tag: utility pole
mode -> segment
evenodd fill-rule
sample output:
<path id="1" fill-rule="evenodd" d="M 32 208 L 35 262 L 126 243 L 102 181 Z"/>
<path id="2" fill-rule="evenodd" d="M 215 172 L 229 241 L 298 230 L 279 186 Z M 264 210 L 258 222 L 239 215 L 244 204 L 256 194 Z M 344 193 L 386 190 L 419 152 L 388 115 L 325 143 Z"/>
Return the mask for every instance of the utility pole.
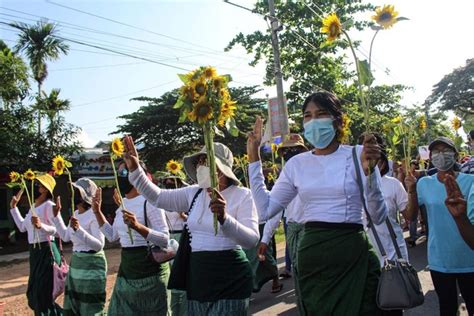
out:
<path id="1" fill-rule="evenodd" d="M 272 43 L 274 59 L 274 64 L 275 78 L 277 90 L 277 97 L 279 106 L 280 120 L 280 128 L 282 136 L 282 139 L 289 134 L 288 117 L 288 110 L 286 105 L 284 101 L 283 88 L 283 83 L 281 67 L 279 46 L 278 37 L 278 33 L 282 28 L 275 14 L 275 9 L 274 0 L 268 0 L 270 15 L 271 23 L 272 39 Z"/>

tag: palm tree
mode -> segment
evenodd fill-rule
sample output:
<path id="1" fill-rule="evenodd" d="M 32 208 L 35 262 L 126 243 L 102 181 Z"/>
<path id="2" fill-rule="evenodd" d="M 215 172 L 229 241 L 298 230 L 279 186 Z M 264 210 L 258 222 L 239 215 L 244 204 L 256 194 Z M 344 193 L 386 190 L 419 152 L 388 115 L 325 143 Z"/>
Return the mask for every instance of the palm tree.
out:
<path id="1" fill-rule="evenodd" d="M 60 120 L 60 115 L 59 115 L 61 111 L 66 111 L 70 109 L 70 100 L 66 99 L 59 99 L 60 89 L 52 89 L 49 95 L 42 91 L 42 97 L 37 99 L 37 109 L 39 113 L 45 113 L 48 118 L 49 122 L 49 134 L 48 136 L 51 143 L 51 148 L 54 145 L 55 133 L 59 126 Z"/>
<path id="2" fill-rule="evenodd" d="M 25 23 L 19 22 L 10 23 L 10 26 L 20 30 L 18 41 L 15 47 L 16 52 L 24 52 L 29 60 L 34 79 L 37 83 L 38 87 L 38 97 L 41 97 L 41 93 L 42 85 L 48 74 L 46 61 L 58 60 L 61 54 L 67 54 L 69 50 L 69 46 L 62 39 L 57 36 L 57 30 L 56 25 L 43 20 L 41 20 L 34 25 L 30 25 Z M 38 134 L 41 133 L 41 112 L 38 110 Z"/>

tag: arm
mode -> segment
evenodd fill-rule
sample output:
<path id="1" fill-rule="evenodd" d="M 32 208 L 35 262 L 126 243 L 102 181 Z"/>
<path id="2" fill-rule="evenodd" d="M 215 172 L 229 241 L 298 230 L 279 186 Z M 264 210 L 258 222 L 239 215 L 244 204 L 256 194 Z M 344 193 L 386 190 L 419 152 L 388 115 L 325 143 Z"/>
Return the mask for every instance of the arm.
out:
<path id="1" fill-rule="evenodd" d="M 41 223 L 41 225 L 40 230 L 41 230 L 47 234 L 49 235 L 53 235 L 56 234 L 56 228 L 54 225 L 43 223 Z M 54 218 L 53 207 L 54 203 L 45 202 L 48 203 L 45 212 L 46 221 L 50 222 L 49 218 L 50 219 Z"/>
<path id="2" fill-rule="evenodd" d="M 141 168 L 138 168 L 129 174 L 129 180 L 140 193 L 149 203 L 158 208 L 162 208 L 171 211 L 181 212 L 184 210 L 188 210 L 190 208 L 188 194 L 190 188 L 185 188 L 169 190 L 165 190 L 161 189 L 150 180 L 149 180 L 144 172 Z"/>
<path id="3" fill-rule="evenodd" d="M 70 241 L 70 231 L 66 226 L 61 215 L 57 215 L 59 216 L 53 217 L 52 221 L 55 226 L 60 237 L 63 241 L 68 242 Z"/>
<path id="4" fill-rule="evenodd" d="M 408 195 L 404 188 L 402 184 L 398 181 L 396 189 L 396 193 L 395 200 L 397 208 L 400 212 L 404 214 L 406 211 L 408 204 Z"/>
<path id="5" fill-rule="evenodd" d="M 92 210 L 96 218 L 99 229 L 104 236 L 111 242 L 115 241 L 119 239 L 118 231 L 111 226 L 107 221 L 104 215 L 101 210 L 102 198 L 102 189 L 99 187 L 96 192 L 96 194 L 93 199 L 92 206 Z M 121 208 L 119 206 L 118 212 Z"/>
<path id="6" fill-rule="evenodd" d="M 123 212 L 124 222 L 130 223 L 130 227 L 136 231 L 146 240 L 162 248 L 166 248 L 168 244 L 169 238 L 169 229 L 165 222 L 164 213 L 163 209 L 157 209 L 153 207 L 147 203 L 147 220 L 149 227 L 148 227 L 143 224 L 139 223 L 134 214 L 130 212 L 126 211 Z"/>
<path id="7" fill-rule="evenodd" d="M 417 192 L 417 181 L 415 177 L 410 174 L 405 177 L 405 185 L 407 189 L 408 197 L 408 202 L 406 210 L 404 213 L 404 217 L 410 221 L 415 220 L 418 213 L 419 205 L 419 198 Z"/>
<path id="8" fill-rule="evenodd" d="M 282 212 L 281 212 L 269 219 L 265 224 L 262 239 L 261 237 L 261 242 L 267 244 L 267 246 L 270 242 L 274 234 L 280 223 L 281 218 L 282 216 Z"/>
<path id="9" fill-rule="evenodd" d="M 25 220 L 24 219 L 21 215 L 19 210 L 15 205 L 15 208 L 10 209 L 10 212 L 14 221 L 20 232 L 26 232 Z"/>
<path id="10" fill-rule="evenodd" d="M 76 231 L 72 230 L 71 234 L 82 240 L 85 244 L 88 247 L 95 251 L 101 251 L 105 244 L 105 239 L 104 235 L 101 231 L 97 222 L 93 221 L 91 224 L 91 233 L 87 232 L 81 225 Z"/>

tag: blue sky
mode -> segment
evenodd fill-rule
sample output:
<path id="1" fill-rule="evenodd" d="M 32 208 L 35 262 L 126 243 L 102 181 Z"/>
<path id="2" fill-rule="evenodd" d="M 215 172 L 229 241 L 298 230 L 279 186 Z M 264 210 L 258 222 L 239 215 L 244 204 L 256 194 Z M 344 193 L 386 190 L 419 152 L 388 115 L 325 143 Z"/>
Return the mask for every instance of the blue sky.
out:
<path id="1" fill-rule="evenodd" d="M 176 75 L 201 65 L 214 65 L 220 73 L 231 73 L 236 85 L 261 84 L 264 71 L 262 64 L 255 68 L 247 66 L 251 58 L 241 48 L 224 54 L 223 49 L 237 32 L 249 33 L 257 29 L 264 30 L 268 27 L 261 17 L 218 0 L 194 1 L 131 1 L 93 0 L 73 1 L 51 0 L 56 3 L 128 24 L 136 28 L 125 26 L 59 6 L 47 1 L 35 0 L 0 0 L 0 21 L 7 22 L 14 21 L 33 22 L 40 16 L 67 23 L 60 25 L 61 36 L 123 51 L 167 64 L 166 66 L 121 56 L 72 43 L 70 53 L 59 60 L 49 64 L 49 75 L 43 88 L 48 92 L 53 88 L 61 88 L 61 97 L 71 99 L 72 109 L 66 115 L 66 120 L 83 128 L 81 138 L 87 146 L 93 146 L 97 141 L 111 139 L 109 135 L 121 121 L 117 116 L 136 111 L 144 103 L 138 102 L 128 102 L 130 98 L 144 95 L 154 97 L 180 85 Z M 422 103 L 429 94 L 433 85 L 454 68 L 464 65 L 466 59 L 474 57 L 474 43 L 472 39 L 472 13 L 474 9 L 474 0 L 435 1 L 423 0 L 414 1 L 397 0 L 392 2 L 401 15 L 411 18 L 378 35 L 374 50 L 375 72 L 377 83 L 402 83 L 415 88 L 404 96 L 404 105 Z M 371 32 L 352 34 L 355 39 L 362 39 L 361 55 L 369 50 Z M 1 25 L 0 37 L 13 46 L 16 35 Z M 234 0 L 243 6 L 252 7 L 253 1 Z M 276 94 L 274 87 L 266 87 L 263 93 Z M 380 6 L 386 2 L 376 0 L 371 2 Z M 390 76 L 384 73 L 385 68 L 390 68 Z M 94 32 L 87 32 L 83 28 L 91 28 Z M 112 33 L 121 37 L 96 32 Z"/>

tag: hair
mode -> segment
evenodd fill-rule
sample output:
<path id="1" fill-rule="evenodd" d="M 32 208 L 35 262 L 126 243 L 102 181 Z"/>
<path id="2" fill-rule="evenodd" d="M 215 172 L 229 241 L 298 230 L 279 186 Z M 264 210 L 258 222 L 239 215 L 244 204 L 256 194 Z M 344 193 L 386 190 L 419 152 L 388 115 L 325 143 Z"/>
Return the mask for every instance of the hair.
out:
<path id="1" fill-rule="evenodd" d="M 383 150 L 385 150 L 386 146 L 384 138 L 378 133 L 370 133 L 373 134 L 376 139 L 377 143 L 382 149 Z M 359 137 L 358 140 L 358 144 L 361 145 L 363 144 L 365 137 L 366 133 L 362 133 Z"/>
<path id="2" fill-rule="evenodd" d="M 309 103 L 312 102 L 326 110 L 334 117 L 337 124 L 336 135 L 336 139 L 339 139 L 343 132 L 343 113 L 341 109 L 341 102 L 338 97 L 334 94 L 330 92 L 324 91 L 320 91 L 310 94 L 305 100 L 302 107 L 302 112 L 304 113 Z"/>

